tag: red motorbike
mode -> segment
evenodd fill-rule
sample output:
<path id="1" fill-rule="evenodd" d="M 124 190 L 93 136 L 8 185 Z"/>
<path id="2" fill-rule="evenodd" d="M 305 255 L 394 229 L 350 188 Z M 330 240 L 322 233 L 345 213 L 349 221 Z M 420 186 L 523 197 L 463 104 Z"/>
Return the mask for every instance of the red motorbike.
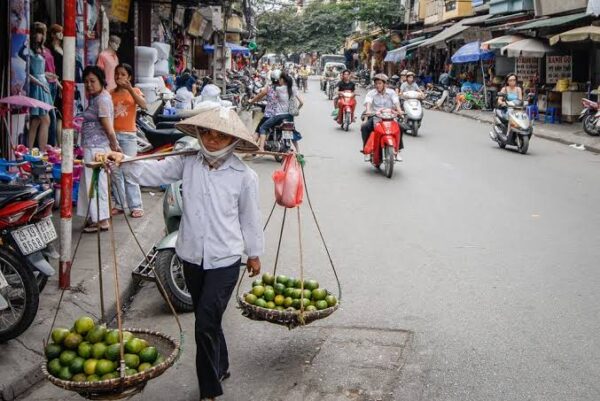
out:
<path id="1" fill-rule="evenodd" d="M 397 112 L 390 109 L 383 109 L 375 113 L 376 121 L 374 125 L 374 129 L 366 143 L 363 150 L 364 155 L 369 155 L 370 157 L 364 161 L 370 161 L 378 170 L 384 163 L 384 172 L 387 177 L 391 179 L 395 162 L 400 161 L 398 158 L 399 147 L 402 135 L 400 126 L 397 120 Z"/>
<path id="2" fill-rule="evenodd" d="M 350 125 L 354 120 L 354 113 L 356 105 L 355 93 L 351 91 L 343 91 L 338 98 L 338 110 L 337 121 L 345 131 L 348 131 Z"/>

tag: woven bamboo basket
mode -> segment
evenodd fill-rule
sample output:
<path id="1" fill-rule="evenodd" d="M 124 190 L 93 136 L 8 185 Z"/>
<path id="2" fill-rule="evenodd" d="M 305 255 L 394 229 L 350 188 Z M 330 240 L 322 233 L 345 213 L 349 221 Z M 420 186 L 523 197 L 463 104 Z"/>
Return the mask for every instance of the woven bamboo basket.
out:
<path id="1" fill-rule="evenodd" d="M 252 320 L 260 321 L 264 321 L 288 327 L 290 329 L 307 325 L 317 320 L 323 319 L 329 316 L 339 308 L 339 302 L 334 306 L 322 310 L 312 311 L 282 311 L 263 308 L 248 303 L 244 300 L 246 293 L 238 297 L 238 306 L 242 311 L 242 315 Z"/>
<path id="2" fill-rule="evenodd" d="M 165 360 L 159 364 L 143 372 L 134 375 L 113 379 L 94 382 L 87 381 L 83 382 L 65 381 L 51 375 L 48 371 L 46 361 L 42 365 L 42 370 L 47 379 L 55 385 L 69 391 L 73 391 L 79 393 L 82 397 L 93 400 L 114 400 L 126 398 L 143 390 L 148 381 L 159 376 L 172 366 L 178 357 L 180 352 L 180 346 L 179 342 L 170 337 L 158 332 L 142 329 L 123 329 L 131 332 L 137 337 L 148 341 L 151 345 L 156 347 L 159 353 L 165 357 Z"/>

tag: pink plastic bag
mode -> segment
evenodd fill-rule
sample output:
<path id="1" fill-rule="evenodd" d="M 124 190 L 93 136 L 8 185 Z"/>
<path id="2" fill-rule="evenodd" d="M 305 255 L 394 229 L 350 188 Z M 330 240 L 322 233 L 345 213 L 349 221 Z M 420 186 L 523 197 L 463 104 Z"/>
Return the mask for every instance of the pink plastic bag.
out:
<path id="1" fill-rule="evenodd" d="M 290 154 L 283 157 L 282 170 L 276 170 L 273 174 L 273 178 L 275 186 L 275 197 L 277 204 L 289 208 L 293 208 L 298 206 L 302 203 L 304 190 L 302 170 L 295 154 Z"/>

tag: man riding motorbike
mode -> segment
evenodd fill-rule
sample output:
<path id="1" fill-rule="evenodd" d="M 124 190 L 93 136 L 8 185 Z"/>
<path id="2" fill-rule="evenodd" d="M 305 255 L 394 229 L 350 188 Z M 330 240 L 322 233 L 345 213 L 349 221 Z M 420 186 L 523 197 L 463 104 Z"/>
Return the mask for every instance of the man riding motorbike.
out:
<path id="1" fill-rule="evenodd" d="M 398 96 L 393 89 L 385 88 L 388 81 L 387 74 L 375 74 L 374 80 L 375 88 L 367 93 L 364 104 L 366 108 L 365 113 L 367 118 L 361 127 L 361 132 L 363 143 L 362 151 L 374 129 L 375 123 L 374 119 L 377 117 L 375 113 L 383 109 L 394 109 L 399 116 L 403 114 L 400 104 Z M 403 149 L 402 135 L 401 137 L 399 146 L 399 150 Z M 401 160 L 400 155 L 397 156 Z"/>
<path id="2" fill-rule="evenodd" d="M 327 85 L 327 79 L 330 78 L 337 78 L 338 74 L 331 66 L 326 69 L 323 75 L 323 79 L 321 81 L 321 89 L 322 91 L 326 91 Z"/>
<path id="3" fill-rule="evenodd" d="M 337 96 L 333 99 L 333 103 L 334 109 L 339 109 L 339 102 L 340 96 L 343 96 L 343 92 L 348 91 L 355 93 L 356 86 L 355 83 L 350 80 L 350 75 L 351 75 L 350 71 L 347 69 L 342 72 L 342 79 L 338 82 L 337 87 Z M 343 113 L 339 112 L 337 116 L 337 120 L 339 124 L 341 124 Z M 356 104 L 355 101 L 352 107 L 352 114 L 353 116 Z"/>
<path id="4" fill-rule="evenodd" d="M 305 65 L 303 65 L 300 69 L 298 73 L 300 81 L 301 80 L 303 85 L 303 89 L 305 93 L 307 89 L 307 83 L 310 72 L 307 66 Z"/>

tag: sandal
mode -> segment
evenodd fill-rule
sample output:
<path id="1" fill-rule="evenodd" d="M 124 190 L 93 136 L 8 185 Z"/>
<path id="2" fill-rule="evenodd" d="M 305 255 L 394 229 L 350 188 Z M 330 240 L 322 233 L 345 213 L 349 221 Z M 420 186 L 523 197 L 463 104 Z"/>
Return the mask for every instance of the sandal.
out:
<path id="1" fill-rule="evenodd" d="M 134 218 L 140 218 L 144 216 L 144 211 L 141 209 L 134 209 L 131 213 L 131 217 Z"/>
<path id="2" fill-rule="evenodd" d="M 98 232 L 98 225 L 94 223 L 87 225 L 83 228 L 83 233 L 94 233 Z"/>
<path id="3" fill-rule="evenodd" d="M 99 227 L 101 231 L 108 231 L 110 228 L 110 223 L 107 221 L 106 220 L 104 224 L 100 224 Z"/>
<path id="4" fill-rule="evenodd" d="M 112 216 L 121 215 L 119 214 L 124 214 L 124 210 L 119 208 L 115 208 L 117 207 L 113 208 L 112 207 L 111 214 Z"/>

